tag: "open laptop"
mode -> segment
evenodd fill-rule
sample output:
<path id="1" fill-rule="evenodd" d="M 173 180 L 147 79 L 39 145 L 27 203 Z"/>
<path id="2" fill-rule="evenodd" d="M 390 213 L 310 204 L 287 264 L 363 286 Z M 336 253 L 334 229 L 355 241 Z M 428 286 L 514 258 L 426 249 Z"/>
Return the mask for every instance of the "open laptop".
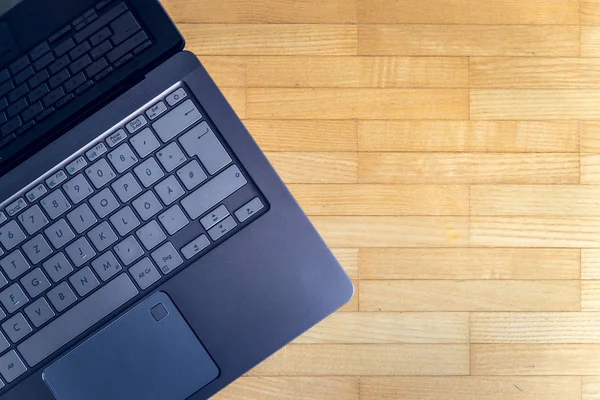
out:
<path id="1" fill-rule="evenodd" d="M 348 301 L 353 293 L 353 285 L 196 57 L 183 49 L 183 39 L 157 0 L 0 0 L 0 398 L 6 400 L 103 400 L 110 399 L 175 400 L 208 398 Z"/>

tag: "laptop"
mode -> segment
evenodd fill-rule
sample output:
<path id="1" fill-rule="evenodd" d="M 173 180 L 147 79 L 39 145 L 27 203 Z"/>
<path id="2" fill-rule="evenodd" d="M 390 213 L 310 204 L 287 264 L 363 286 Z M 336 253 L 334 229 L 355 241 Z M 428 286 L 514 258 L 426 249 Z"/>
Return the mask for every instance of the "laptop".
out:
<path id="1" fill-rule="evenodd" d="M 0 400 L 132 400 L 198 400 L 210 397 L 347 302 L 353 295 L 353 285 L 197 58 L 184 50 L 184 40 L 157 0 L 1 0 L 0 13 Z"/>

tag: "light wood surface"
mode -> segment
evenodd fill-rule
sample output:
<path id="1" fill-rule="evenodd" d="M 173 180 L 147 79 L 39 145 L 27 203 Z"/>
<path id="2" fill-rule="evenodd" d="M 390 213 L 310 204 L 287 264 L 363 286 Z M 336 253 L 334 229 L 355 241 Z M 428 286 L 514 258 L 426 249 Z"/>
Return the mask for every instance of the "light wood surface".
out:
<path id="1" fill-rule="evenodd" d="M 220 393 L 215 399 L 391 400 L 410 399 L 600 400 L 600 0 L 162 0 L 187 39 L 187 49 L 196 52 L 351 277 L 357 292 L 348 304 Z"/>

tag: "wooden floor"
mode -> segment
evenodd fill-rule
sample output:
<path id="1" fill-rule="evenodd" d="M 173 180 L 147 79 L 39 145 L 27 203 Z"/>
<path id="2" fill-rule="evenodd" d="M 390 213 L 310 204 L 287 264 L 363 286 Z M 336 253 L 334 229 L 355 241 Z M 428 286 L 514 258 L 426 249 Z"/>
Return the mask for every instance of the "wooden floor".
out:
<path id="1" fill-rule="evenodd" d="M 333 399 L 337 400 L 414 399 L 600 399 L 600 0 L 163 0 L 187 40 L 188 49 L 198 54 L 355 282 L 356 296 L 347 306 L 226 389 L 217 399 Z"/>

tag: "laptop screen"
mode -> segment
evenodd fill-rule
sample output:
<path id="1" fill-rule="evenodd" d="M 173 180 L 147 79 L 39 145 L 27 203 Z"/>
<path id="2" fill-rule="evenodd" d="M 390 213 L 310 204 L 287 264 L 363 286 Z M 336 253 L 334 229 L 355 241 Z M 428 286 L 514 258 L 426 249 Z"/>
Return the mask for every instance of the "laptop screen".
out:
<path id="1" fill-rule="evenodd" d="M 0 1 L 0 17 L 10 9 L 13 7 L 22 0 L 4 0 Z"/>

